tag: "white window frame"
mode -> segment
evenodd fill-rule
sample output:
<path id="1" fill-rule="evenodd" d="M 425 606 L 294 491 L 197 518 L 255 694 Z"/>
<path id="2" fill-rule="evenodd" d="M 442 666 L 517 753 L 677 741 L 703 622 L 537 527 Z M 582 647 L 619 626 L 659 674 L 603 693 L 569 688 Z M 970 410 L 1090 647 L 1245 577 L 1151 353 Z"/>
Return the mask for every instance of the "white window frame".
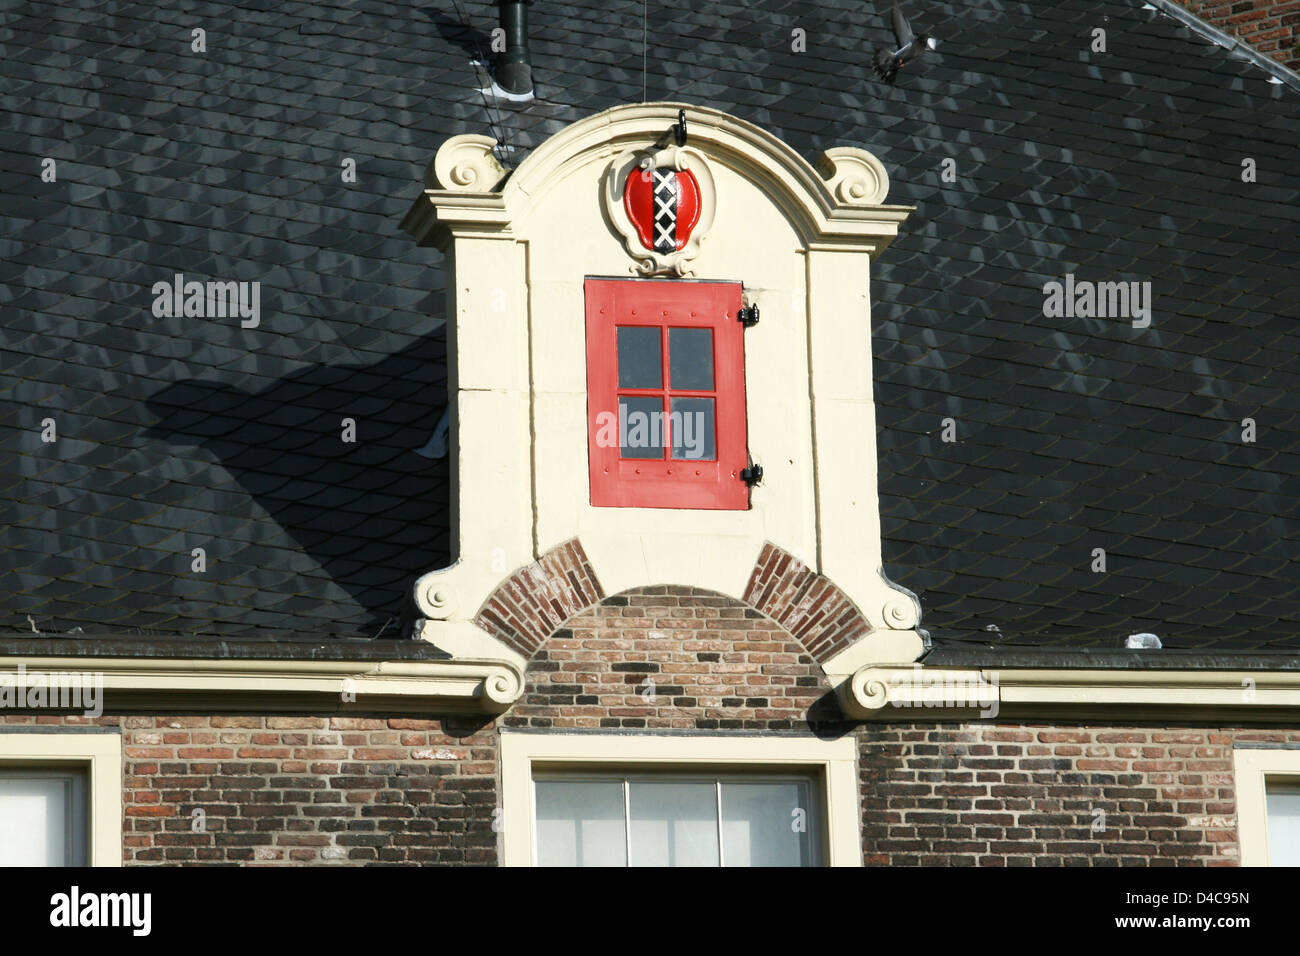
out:
<path id="1" fill-rule="evenodd" d="M 786 736 L 744 736 L 665 734 L 576 734 L 503 731 L 501 737 L 503 859 L 506 866 L 536 866 L 536 837 L 533 781 L 536 775 L 661 775 L 665 778 L 706 775 L 727 778 L 748 774 L 764 779 L 785 774 L 811 776 L 823 802 L 815 814 L 824 833 L 819 862 L 832 866 L 862 866 L 856 737 L 848 736 L 832 741 Z"/>
<path id="2" fill-rule="evenodd" d="M 86 774 L 87 828 L 86 862 L 93 867 L 120 867 L 122 863 L 122 739 L 120 733 L 13 732 L 0 728 L 0 770 L 48 769 L 63 771 L 80 770 Z"/>
<path id="3" fill-rule="evenodd" d="M 1289 785 L 1300 785 L 1300 749 L 1262 748 L 1234 748 L 1233 754 L 1238 826 L 1238 837 L 1241 866 L 1269 867 L 1269 851 L 1267 827 L 1267 802 L 1266 787 L 1270 781 L 1285 782 Z"/>
<path id="4" fill-rule="evenodd" d="M 62 784 L 61 789 L 65 807 L 64 818 L 61 822 L 64 833 L 64 859 L 59 863 L 50 865 L 65 867 L 87 866 L 90 849 L 88 837 L 89 815 L 87 769 L 79 765 L 65 764 L 57 766 L 48 764 L 32 765 L 7 765 L 0 762 L 0 782 L 20 780 L 51 782 Z M 24 866 L 36 864 L 17 864 Z"/>

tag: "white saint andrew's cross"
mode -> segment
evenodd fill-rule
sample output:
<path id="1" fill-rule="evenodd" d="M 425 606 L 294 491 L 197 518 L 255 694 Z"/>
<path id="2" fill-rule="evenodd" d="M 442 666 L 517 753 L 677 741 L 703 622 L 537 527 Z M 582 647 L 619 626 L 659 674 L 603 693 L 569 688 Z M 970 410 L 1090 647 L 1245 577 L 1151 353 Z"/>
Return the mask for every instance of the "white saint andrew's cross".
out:
<path id="1" fill-rule="evenodd" d="M 673 170 L 657 170 L 653 171 L 654 181 L 654 228 L 655 232 L 654 247 L 657 252 L 672 252 L 676 250 L 676 235 L 677 213 L 680 192 L 676 174 Z"/>

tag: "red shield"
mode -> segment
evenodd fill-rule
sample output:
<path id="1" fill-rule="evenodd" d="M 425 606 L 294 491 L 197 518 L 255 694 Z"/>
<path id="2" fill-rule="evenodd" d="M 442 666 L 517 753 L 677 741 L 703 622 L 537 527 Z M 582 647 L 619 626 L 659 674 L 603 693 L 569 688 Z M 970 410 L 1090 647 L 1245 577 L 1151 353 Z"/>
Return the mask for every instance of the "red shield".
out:
<path id="1" fill-rule="evenodd" d="M 646 249 L 666 254 L 683 249 L 699 220 L 701 207 L 699 186 L 694 174 L 688 170 L 659 169 L 643 170 L 638 168 L 631 172 L 625 185 L 624 196 L 625 211 L 636 229 L 641 242 Z"/>

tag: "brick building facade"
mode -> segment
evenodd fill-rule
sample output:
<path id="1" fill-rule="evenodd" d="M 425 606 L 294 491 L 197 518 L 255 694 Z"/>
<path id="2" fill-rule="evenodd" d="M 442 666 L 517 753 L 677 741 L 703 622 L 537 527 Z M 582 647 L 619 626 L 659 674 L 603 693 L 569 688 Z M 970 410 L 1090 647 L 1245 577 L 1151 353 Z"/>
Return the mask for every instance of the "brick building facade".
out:
<path id="1" fill-rule="evenodd" d="M 933 13 L 943 43 L 902 53 L 905 14 L 837 0 L 792 12 L 788 3 L 706 3 L 655 36 L 638 17 L 596 2 L 497 4 L 510 46 L 493 71 L 470 24 L 380 0 L 257 12 L 234 4 L 201 29 L 168 8 L 144 47 L 110 13 L 70 0 L 53 17 L 13 17 L 17 173 L 6 184 L 6 301 L 0 391 L 19 426 L 3 444 L 0 672 L 0 862 L 51 865 L 510 865 L 1088 866 L 1300 864 L 1300 597 L 1296 310 L 1300 196 L 1291 180 L 1300 77 L 1138 0 Z M 1293 66 L 1296 2 L 1191 5 Z M 536 91 L 526 45 L 528 8 L 544 21 Z M 265 314 L 230 313 L 227 297 L 252 285 Z M 112 112 L 79 104 L 113 80 Z"/>

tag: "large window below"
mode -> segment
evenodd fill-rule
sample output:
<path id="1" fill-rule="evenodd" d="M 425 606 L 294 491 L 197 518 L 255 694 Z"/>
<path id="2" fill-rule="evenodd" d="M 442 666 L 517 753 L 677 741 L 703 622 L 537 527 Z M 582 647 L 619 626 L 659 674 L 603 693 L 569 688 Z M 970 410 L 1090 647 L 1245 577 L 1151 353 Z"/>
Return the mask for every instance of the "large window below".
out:
<path id="1" fill-rule="evenodd" d="M 506 730 L 501 737 L 503 819 L 500 826 L 505 864 L 517 866 L 861 866 L 863 857 L 860 836 L 856 739 L 851 736 L 829 741 L 801 735 L 701 734 L 666 732 L 541 732 Z"/>
<path id="2" fill-rule="evenodd" d="M 625 773 L 610 775 L 539 774 L 534 781 L 538 865 L 546 866 L 817 866 L 821 856 L 821 798 L 814 780 L 800 776 Z"/>

